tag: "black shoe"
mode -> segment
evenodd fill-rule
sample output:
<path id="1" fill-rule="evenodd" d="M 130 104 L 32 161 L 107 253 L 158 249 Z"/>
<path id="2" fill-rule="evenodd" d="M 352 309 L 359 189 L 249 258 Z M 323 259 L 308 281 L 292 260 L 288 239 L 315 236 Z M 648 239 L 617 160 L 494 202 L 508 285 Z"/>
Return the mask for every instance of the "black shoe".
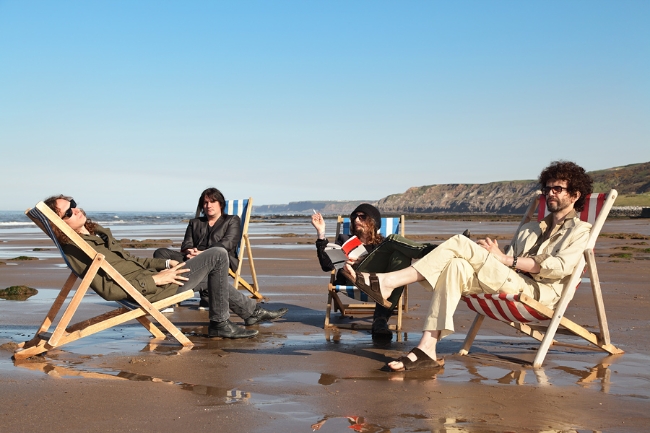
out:
<path id="1" fill-rule="evenodd" d="M 420 253 L 417 258 L 422 258 L 428 254 L 435 249 L 438 245 L 436 244 L 424 244 L 426 245 L 425 247 Z"/>
<path id="2" fill-rule="evenodd" d="M 279 310 L 271 311 L 265 309 L 260 306 L 257 306 L 252 315 L 244 320 L 246 326 L 250 326 L 259 323 L 259 322 L 270 321 L 278 319 L 288 312 L 288 308 L 280 308 Z"/>
<path id="3" fill-rule="evenodd" d="M 372 336 L 373 340 L 386 340 L 391 341 L 393 332 L 389 329 L 387 319 L 383 317 L 378 317 L 373 320 L 372 329 Z"/>
<path id="4" fill-rule="evenodd" d="M 229 320 L 218 322 L 211 321 L 208 330 L 208 336 L 211 338 L 217 337 L 234 339 L 241 338 L 251 338 L 258 334 L 258 330 L 248 330 L 241 326 L 234 324 Z"/>
<path id="5" fill-rule="evenodd" d="M 467 229 L 461 234 L 464 236 L 471 239 L 471 233 L 469 229 Z"/>
<path id="6" fill-rule="evenodd" d="M 198 309 L 206 311 L 209 310 L 209 293 L 207 289 L 203 289 L 205 290 L 200 290 L 199 293 L 200 301 Z"/>

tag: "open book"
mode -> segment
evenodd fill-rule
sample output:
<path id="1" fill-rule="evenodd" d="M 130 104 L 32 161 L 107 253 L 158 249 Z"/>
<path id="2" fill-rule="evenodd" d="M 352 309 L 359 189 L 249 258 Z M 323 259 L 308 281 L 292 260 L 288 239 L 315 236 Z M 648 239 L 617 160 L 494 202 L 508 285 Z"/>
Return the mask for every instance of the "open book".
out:
<path id="1" fill-rule="evenodd" d="M 355 261 L 367 254 L 368 252 L 363 244 L 356 235 L 350 238 L 342 245 L 330 243 L 326 246 L 324 251 L 330 259 L 336 270 L 341 269 L 348 260 Z"/>

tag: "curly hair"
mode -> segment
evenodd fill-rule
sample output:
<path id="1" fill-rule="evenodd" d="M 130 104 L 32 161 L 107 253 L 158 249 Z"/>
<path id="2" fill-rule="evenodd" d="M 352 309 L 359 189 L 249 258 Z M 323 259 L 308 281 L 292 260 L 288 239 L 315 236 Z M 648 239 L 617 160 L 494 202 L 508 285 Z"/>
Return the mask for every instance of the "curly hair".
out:
<path id="1" fill-rule="evenodd" d="M 554 180 L 563 180 L 567 182 L 567 189 L 569 194 L 575 196 L 577 192 L 581 193 L 579 198 L 575 203 L 573 208 L 577 211 L 582 211 L 587 197 L 593 190 L 593 179 L 588 175 L 584 169 L 573 162 L 559 160 L 561 161 L 554 161 L 547 167 L 543 170 L 539 176 L 539 182 L 542 187 L 546 186 L 547 182 Z"/>
<path id="2" fill-rule="evenodd" d="M 60 194 L 59 195 L 51 196 L 44 200 L 45 204 L 58 215 L 60 215 L 61 210 L 57 208 L 56 204 L 57 200 L 61 199 L 69 201 L 73 199 L 71 197 Z M 66 235 L 53 224 L 51 227 L 58 241 L 62 244 L 67 244 L 72 243 L 68 236 Z M 97 224 L 92 221 L 93 220 L 87 218 L 84 226 L 91 234 L 95 234 L 95 228 Z"/>

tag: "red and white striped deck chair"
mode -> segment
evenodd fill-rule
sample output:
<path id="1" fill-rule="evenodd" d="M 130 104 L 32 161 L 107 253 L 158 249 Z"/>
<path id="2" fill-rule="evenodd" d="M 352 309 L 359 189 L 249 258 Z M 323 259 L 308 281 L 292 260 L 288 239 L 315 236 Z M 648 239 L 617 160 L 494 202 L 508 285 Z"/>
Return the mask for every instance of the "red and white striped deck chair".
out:
<path id="1" fill-rule="evenodd" d="M 592 227 L 585 251 L 566 285 L 554 310 L 547 307 L 525 294 L 510 295 L 502 294 L 476 294 L 463 297 L 469 308 L 477 312 L 475 319 L 468 333 L 462 348 L 459 353 L 463 356 L 467 354 L 478 332 L 483 320 L 486 316 L 503 322 L 541 342 L 533 363 L 533 368 L 540 368 L 551 345 L 555 343 L 559 345 L 585 347 L 580 345 L 573 345 L 558 342 L 554 340 L 556 333 L 579 336 L 600 349 L 611 354 L 619 354 L 624 352 L 611 344 L 600 284 L 593 251 L 594 245 L 610 210 L 617 196 L 617 190 L 611 190 L 608 194 L 598 193 L 591 194 L 587 199 L 584 210 L 580 214 L 581 220 L 591 223 Z M 564 317 L 565 312 L 576 291 L 585 269 L 585 264 L 589 274 L 600 332 L 592 332 Z M 544 195 L 538 195 L 531 204 L 519 227 L 531 220 L 537 207 L 537 220 L 541 221 L 548 213 Z M 546 326 L 538 322 L 551 320 Z"/>
<path id="2" fill-rule="evenodd" d="M 355 286 L 339 285 L 334 284 L 336 277 L 336 271 L 332 271 L 328 287 L 328 299 L 325 318 L 324 328 L 371 329 L 371 324 L 355 322 L 351 323 L 342 323 L 332 324 L 330 320 L 331 312 L 333 306 L 335 312 L 340 310 L 341 316 L 373 315 L 376 304 Z M 405 231 L 404 215 L 393 218 L 382 218 L 380 232 L 383 237 L 393 234 L 398 234 L 404 237 Z M 400 331 L 402 327 L 402 312 L 408 308 L 408 287 L 406 287 L 396 306 L 397 314 L 397 325 L 389 325 L 389 329 L 393 330 Z M 350 234 L 350 219 L 338 216 L 336 233 L 335 237 L 342 233 L 345 234 Z M 349 299 L 358 301 L 357 303 L 345 302 L 340 296 L 344 296 Z"/>
<path id="3" fill-rule="evenodd" d="M 183 292 L 153 303 L 149 301 L 106 261 L 104 255 L 97 253 L 80 235 L 75 232 L 54 212 L 43 202 L 39 202 L 34 208 L 26 211 L 26 215 L 51 238 L 59 250 L 66 264 L 70 268 L 71 272 L 34 337 L 30 340 L 19 344 L 14 354 L 14 359 L 24 359 L 47 351 L 79 339 L 135 319 L 139 322 L 157 339 L 165 339 L 165 334 L 145 316 L 151 316 L 182 345 L 188 349 L 194 345 L 171 321 L 161 314 L 160 310 L 180 302 L 192 296 L 192 291 Z M 85 295 L 94 277 L 99 272 L 103 272 L 111 277 L 134 301 L 122 307 L 72 325 L 70 323 Z M 77 275 L 68 262 L 61 246 L 54 234 L 53 225 L 68 237 L 72 243 L 87 255 L 92 261 L 84 275 Z M 81 281 L 60 318 L 56 321 L 57 316 L 78 279 Z M 54 332 L 47 332 L 56 322 Z"/>
<path id="4" fill-rule="evenodd" d="M 263 296 L 259 291 L 259 287 L 253 259 L 248 230 L 251 215 L 253 207 L 253 199 L 250 197 L 246 199 L 226 200 L 226 207 L 223 213 L 230 215 L 236 215 L 240 217 L 241 223 L 241 237 L 239 240 L 237 248 L 237 254 L 239 262 L 236 272 L 229 268 L 229 274 L 235 281 L 234 286 L 239 289 L 246 289 L 251 293 L 251 297 L 257 300 L 262 300 Z M 247 282 L 241 275 L 244 256 L 245 251 L 251 275 L 252 283 Z M 201 214 L 203 208 L 197 208 L 195 217 L 198 218 Z"/>

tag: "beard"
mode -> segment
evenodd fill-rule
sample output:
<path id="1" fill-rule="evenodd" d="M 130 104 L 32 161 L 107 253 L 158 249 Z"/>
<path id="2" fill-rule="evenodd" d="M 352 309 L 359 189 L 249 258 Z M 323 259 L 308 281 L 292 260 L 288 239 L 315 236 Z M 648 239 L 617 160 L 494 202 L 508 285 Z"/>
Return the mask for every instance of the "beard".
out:
<path id="1" fill-rule="evenodd" d="M 565 209 L 571 205 L 571 201 L 567 199 L 566 200 L 562 200 L 558 198 L 554 198 L 550 199 L 547 199 L 547 206 L 548 210 L 552 213 L 555 213 L 561 211 Z"/>
<path id="2" fill-rule="evenodd" d="M 355 224 L 354 229 L 354 235 L 360 238 L 368 238 L 371 233 L 371 228 L 367 225 L 359 225 Z"/>

